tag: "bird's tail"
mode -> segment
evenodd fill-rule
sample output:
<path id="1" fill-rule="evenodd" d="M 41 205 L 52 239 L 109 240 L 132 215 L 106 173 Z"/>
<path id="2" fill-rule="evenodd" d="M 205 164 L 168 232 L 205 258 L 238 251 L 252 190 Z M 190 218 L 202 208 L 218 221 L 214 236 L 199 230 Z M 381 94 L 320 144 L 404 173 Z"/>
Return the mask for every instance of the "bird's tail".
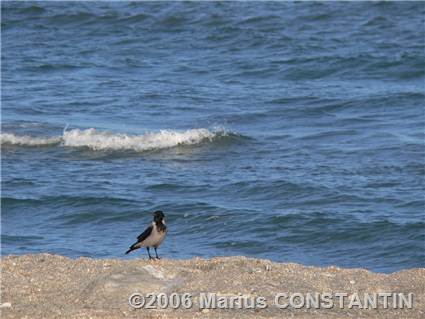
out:
<path id="1" fill-rule="evenodd" d="M 124 253 L 126 254 L 130 253 L 130 252 L 139 248 L 140 247 L 135 247 L 136 244 L 134 244 Z"/>

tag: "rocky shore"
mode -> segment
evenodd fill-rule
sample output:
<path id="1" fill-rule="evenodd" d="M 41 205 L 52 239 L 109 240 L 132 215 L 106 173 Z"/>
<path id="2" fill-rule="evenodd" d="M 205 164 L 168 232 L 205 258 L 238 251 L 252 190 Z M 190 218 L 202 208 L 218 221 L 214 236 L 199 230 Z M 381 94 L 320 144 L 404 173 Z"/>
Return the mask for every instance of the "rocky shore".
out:
<path id="1" fill-rule="evenodd" d="M 0 309 L 2 318 L 425 318 L 425 268 L 407 270 L 389 274 L 374 273 L 361 269 L 343 269 L 335 267 L 319 268 L 290 263 L 284 264 L 264 260 L 241 257 L 219 257 L 206 260 L 197 258 L 186 260 L 133 260 L 81 258 L 75 259 L 49 254 L 11 256 L 1 257 L 1 294 Z M 376 297 L 376 308 L 373 303 L 365 304 L 365 294 Z"/>

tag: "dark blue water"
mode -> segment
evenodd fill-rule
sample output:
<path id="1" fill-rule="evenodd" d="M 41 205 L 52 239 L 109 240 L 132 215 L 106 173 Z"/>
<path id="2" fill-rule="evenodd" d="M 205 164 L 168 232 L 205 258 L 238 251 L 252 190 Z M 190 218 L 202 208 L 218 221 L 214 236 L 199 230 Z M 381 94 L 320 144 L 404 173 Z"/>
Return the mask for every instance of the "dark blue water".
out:
<path id="1" fill-rule="evenodd" d="M 194 256 L 243 255 L 304 264 L 359 267 L 386 272 L 425 265 L 424 179 L 425 169 L 425 89 L 424 3 L 284 3 L 198 2 L 182 3 L 2 2 L 2 221 L 2 255 L 47 252 L 74 256 L 133 258 L 146 255 L 143 251 L 124 257 L 123 253 L 150 221 L 152 210 L 164 210 L 170 234 L 158 252 L 168 258 L 189 258 Z"/>

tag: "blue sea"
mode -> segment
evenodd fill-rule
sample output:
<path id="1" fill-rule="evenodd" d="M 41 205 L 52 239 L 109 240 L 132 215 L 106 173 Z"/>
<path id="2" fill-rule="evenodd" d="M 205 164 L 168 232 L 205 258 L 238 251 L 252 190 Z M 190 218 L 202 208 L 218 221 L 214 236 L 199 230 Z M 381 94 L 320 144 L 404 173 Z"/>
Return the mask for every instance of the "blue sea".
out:
<path id="1" fill-rule="evenodd" d="M 159 251 L 160 257 L 177 259 L 237 255 L 319 266 L 359 267 L 384 273 L 425 265 L 425 53 L 425 2 L 1 2 L 1 76 L 2 86 L 1 109 L 2 122 L 1 143 L 1 255 L 49 252 L 72 257 L 87 256 L 97 258 L 147 258 L 143 249 L 124 256 L 124 252 L 151 221 L 153 210 L 164 210 L 169 233 Z"/>

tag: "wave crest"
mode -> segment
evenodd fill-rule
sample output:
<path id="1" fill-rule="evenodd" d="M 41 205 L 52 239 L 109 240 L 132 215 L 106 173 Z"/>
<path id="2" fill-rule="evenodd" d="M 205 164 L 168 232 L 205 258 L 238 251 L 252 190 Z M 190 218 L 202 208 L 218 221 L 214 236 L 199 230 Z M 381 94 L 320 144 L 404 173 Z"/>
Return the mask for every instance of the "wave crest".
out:
<path id="1" fill-rule="evenodd" d="M 25 135 L 20 136 L 9 133 L 1 133 L 0 136 L 1 144 L 17 145 L 28 146 L 44 146 L 58 144 L 61 142 L 61 137 L 49 137 L 43 138 L 37 137 L 33 137 Z"/>
<path id="2" fill-rule="evenodd" d="M 93 128 L 84 130 L 75 129 L 64 132 L 63 141 L 64 146 L 79 147 L 88 147 L 94 150 L 126 150 L 145 151 L 157 149 L 171 148 L 180 145 L 191 145 L 199 143 L 206 139 L 211 141 L 217 134 L 206 129 L 192 129 L 182 132 L 170 130 L 164 130 L 154 133 L 148 133 L 140 135 L 115 134 L 108 132 L 100 132 Z"/>
<path id="3" fill-rule="evenodd" d="M 42 138 L 41 137 L 21 136 L 8 133 L 1 133 L 1 144 L 28 146 L 45 146 L 59 144 L 66 147 L 86 147 L 95 150 L 131 150 L 139 152 L 176 147 L 180 145 L 191 145 L 198 144 L 204 141 L 208 141 L 212 142 L 214 138 L 229 135 L 224 129 L 210 130 L 202 128 L 198 129 L 190 129 L 185 131 L 165 130 L 161 130 L 158 132 L 152 132 L 139 135 L 133 135 L 121 133 L 114 133 L 101 131 L 91 128 L 83 130 L 77 129 L 65 130 L 62 136 Z"/>

